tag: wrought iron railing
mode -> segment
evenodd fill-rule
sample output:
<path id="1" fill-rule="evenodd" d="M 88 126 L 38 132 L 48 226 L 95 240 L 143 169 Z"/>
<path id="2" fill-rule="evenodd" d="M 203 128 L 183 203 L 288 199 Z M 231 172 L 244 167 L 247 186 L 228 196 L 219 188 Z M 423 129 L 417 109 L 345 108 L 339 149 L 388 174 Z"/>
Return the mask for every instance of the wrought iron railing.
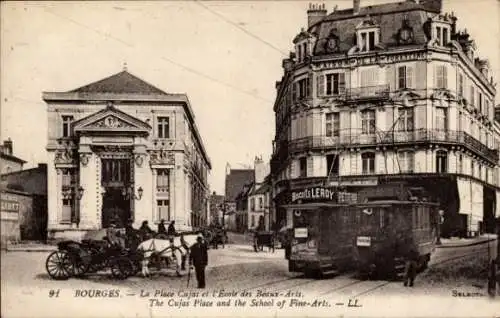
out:
<path id="1" fill-rule="evenodd" d="M 321 136 L 313 136 L 297 139 L 290 141 L 288 147 L 289 153 L 294 153 L 336 147 L 350 147 L 375 145 L 393 145 L 411 143 L 434 142 L 456 144 L 462 145 L 493 162 L 498 162 L 499 156 L 498 150 L 492 149 L 487 146 L 469 134 L 463 131 L 441 130 L 417 129 L 419 130 L 405 131 L 381 132 L 376 134 L 348 133 L 341 132 L 339 136 L 332 137 L 323 135 Z"/>

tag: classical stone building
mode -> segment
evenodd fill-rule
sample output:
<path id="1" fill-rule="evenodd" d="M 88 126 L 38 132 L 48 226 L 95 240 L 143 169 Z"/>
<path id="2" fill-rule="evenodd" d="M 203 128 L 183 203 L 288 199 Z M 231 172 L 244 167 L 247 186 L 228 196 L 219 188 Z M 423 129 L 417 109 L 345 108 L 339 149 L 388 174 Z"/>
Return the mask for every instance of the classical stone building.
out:
<path id="1" fill-rule="evenodd" d="M 440 204 L 445 216 L 442 231 L 444 235 L 472 235 L 491 227 L 493 218 L 500 215 L 500 182 L 499 153 L 500 137 L 494 123 L 495 86 L 489 72 L 487 61 L 478 57 L 473 39 L 467 32 L 458 30 L 456 15 L 442 13 L 442 0 L 407 1 L 362 7 L 359 0 L 354 0 L 352 9 L 336 10 L 328 14 L 323 5 L 311 5 L 308 11 L 308 26 L 294 38 L 295 51 L 283 61 L 284 75 L 276 84 L 277 97 L 274 105 L 276 128 L 271 168 L 274 186 L 273 193 L 277 219 L 285 219 L 294 211 L 281 207 L 292 201 L 292 193 L 309 187 L 344 188 L 351 189 L 401 180 L 426 188 Z"/>
<path id="2" fill-rule="evenodd" d="M 119 73 L 68 92 L 43 92 L 43 100 L 47 103 L 48 125 L 48 229 L 50 238 L 69 237 L 80 237 L 85 231 L 106 227 L 113 221 L 122 225 L 131 218 L 137 228 L 143 220 L 148 220 L 151 227 L 156 230 L 155 224 L 164 218 L 167 222 L 175 219 L 177 230 L 190 229 L 206 223 L 209 193 L 207 179 L 211 164 L 194 120 L 194 115 L 187 96 L 183 94 L 173 94 L 164 92 L 131 74 L 126 69 Z"/>

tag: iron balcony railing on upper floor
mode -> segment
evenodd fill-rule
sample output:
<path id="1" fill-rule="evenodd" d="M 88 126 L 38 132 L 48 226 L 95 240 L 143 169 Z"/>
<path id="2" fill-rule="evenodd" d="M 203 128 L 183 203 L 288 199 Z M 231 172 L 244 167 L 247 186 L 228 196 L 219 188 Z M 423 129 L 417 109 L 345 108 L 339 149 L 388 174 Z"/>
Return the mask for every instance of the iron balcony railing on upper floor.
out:
<path id="1" fill-rule="evenodd" d="M 324 150 L 325 148 L 346 147 L 352 147 L 376 145 L 399 145 L 406 144 L 435 142 L 462 145 L 466 147 L 470 150 L 484 157 L 493 163 L 498 164 L 499 154 L 498 150 L 490 148 L 469 134 L 463 131 L 420 129 L 417 130 L 407 131 L 381 132 L 377 134 L 363 134 L 358 132 L 348 133 L 341 132 L 339 136 L 328 136 L 324 135 L 318 136 L 313 136 L 291 140 L 288 146 L 289 153 L 294 153 L 315 150 Z"/>

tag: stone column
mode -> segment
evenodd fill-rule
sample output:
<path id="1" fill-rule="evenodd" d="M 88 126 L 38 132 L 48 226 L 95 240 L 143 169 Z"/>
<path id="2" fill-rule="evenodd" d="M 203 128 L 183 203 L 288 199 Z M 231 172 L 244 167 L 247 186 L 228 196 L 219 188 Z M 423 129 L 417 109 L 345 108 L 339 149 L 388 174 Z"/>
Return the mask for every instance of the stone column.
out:
<path id="1" fill-rule="evenodd" d="M 100 171 L 97 171 L 98 164 L 96 163 L 99 159 L 91 150 L 89 145 L 85 144 L 80 144 L 79 151 L 79 186 L 83 188 L 83 194 L 78 206 L 79 210 L 79 228 L 84 230 L 99 229 L 101 225 L 98 218 L 99 212 L 97 207 L 100 195 Z"/>

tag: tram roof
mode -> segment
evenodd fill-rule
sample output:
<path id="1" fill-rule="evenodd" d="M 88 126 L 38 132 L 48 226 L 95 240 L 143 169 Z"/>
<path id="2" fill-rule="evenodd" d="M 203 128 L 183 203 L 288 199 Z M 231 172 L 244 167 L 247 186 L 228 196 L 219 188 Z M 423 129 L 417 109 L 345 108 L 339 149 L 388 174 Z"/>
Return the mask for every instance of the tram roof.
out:
<path id="1" fill-rule="evenodd" d="M 380 200 L 376 201 L 371 201 L 363 203 L 341 203 L 319 202 L 313 203 L 291 204 L 281 206 L 287 208 L 291 208 L 299 210 L 304 210 L 317 208 L 330 207 L 334 208 L 337 207 L 356 207 L 360 208 L 377 207 L 390 207 L 396 205 L 422 205 L 439 206 L 439 204 L 434 202 L 416 201 L 387 200 Z"/>

